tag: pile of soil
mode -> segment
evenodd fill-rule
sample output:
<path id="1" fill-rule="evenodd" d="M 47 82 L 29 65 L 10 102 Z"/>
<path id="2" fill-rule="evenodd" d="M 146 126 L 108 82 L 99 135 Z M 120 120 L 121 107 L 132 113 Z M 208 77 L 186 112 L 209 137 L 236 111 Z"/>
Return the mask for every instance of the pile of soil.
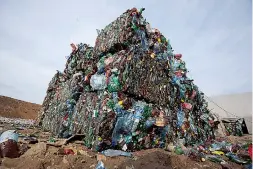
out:
<path id="1" fill-rule="evenodd" d="M 45 146 L 36 146 L 30 149 L 32 149 L 20 157 L 15 159 L 5 158 L 2 159 L 2 163 L 0 168 L 11 169 L 9 168 L 18 169 L 84 169 L 94 169 L 98 162 L 97 163 L 96 153 L 87 151 L 89 156 L 83 155 L 61 155 L 57 154 L 59 148 L 53 147 L 52 146 L 48 147 L 46 151 L 43 148 Z M 183 155 L 179 155 L 171 154 L 163 150 L 155 149 L 150 152 L 149 150 L 144 150 L 141 156 L 133 158 L 123 157 L 106 157 L 106 161 L 104 161 L 104 164 L 107 169 L 143 169 L 141 168 L 150 169 L 222 169 L 222 165 L 208 161 L 202 162 L 198 162 L 194 161 Z M 243 169 L 243 166 L 234 163 L 230 163 L 231 169 Z M 30 153 L 34 151 L 34 154 Z M 42 147 L 42 149 L 38 148 Z"/>
<path id="2" fill-rule="evenodd" d="M 37 116 L 39 109 L 40 111 L 41 105 L 33 103 L 23 101 L 8 97 L 4 96 L 0 96 L 0 116 L 4 117 L 13 118 L 31 119 L 35 119 Z"/>
<path id="3" fill-rule="evenodd" d="M 102 159 L 106 169 L 139 169 L 143 168 L 148 169 L 224 169 L 220 164 L 212 162 L 208 160 L 204 162 L 198 162 L 183 155 L 179 155 L 160 149 L 150 149 L 133 152 L 133 158 L 120 156 L 114 157 L 106 157 L 96 152 L 94 152 L 84 146 L 82 141 L 78 140 L 74 140 L 66 144 L 62 144 L 61 146 L 56 146 L 57 144 L 52 145 L 52 143 L 49 144 L 51 133 L 39 130 L 41 129 L 31 127 L 30 129 L 17 130 L 20 135 L 19 140 L 19 147 L 23 147 L 24 153 L 18 158 L 0 158 L 0 169 L 58 169 L 95 169 L 99 159 Z M 22 136 L 28 136 L 33 135 L 38 139 L 38 143 L 35 144 L 25 143 Z M 231 162 L 227 159 L 229 165 L 229 169 L 243 169 L 243 166 Z M 248 136 L 236 138 L 237 142 L 247 142 L 253 140 Z M 64 149 L 69 149 L 79 153 L 65 155 Z M 10 124 L 5 124 L 2 130 L 10 129 L 14 127 Z M 232 139 L 229 136 L 228 139 Z"/>

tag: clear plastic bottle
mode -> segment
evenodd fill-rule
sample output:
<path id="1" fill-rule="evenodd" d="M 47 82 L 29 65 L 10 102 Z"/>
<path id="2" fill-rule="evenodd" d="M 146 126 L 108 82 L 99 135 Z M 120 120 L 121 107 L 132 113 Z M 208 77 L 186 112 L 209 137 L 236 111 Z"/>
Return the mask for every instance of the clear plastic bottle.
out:
<path id="1" fill-rule="evenodd" d="M 100 160 L 96 166 L 96 169 L 105 169 L 104 165 L 105 164 L 101 161 Z"/>
<path id="2" fill-rule="evenodd" d="M 132 132 L 134 132 L 136 130 L 140 120 L 142 116 L 143 108 L 142 108 L 138 106 L 135 107 L 134 122 L 132 128 Z"/>
<path id="3" fill-rule="evenodd" d="M 133 155 L 129 152 L 125 152 L 120 150 L 107 149 L 107 150 L 102 151 L 102 155 L 103 154 L 106 156 L 112 157 L 117 156 L 125 156 L 130 157 Z"/>

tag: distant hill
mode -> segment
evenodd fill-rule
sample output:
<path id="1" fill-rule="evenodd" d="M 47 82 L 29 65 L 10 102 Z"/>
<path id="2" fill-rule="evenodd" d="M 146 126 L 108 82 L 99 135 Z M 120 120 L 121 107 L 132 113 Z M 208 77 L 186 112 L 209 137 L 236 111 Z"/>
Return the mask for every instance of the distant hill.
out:
<path id="1" fill-rule="evenodd" d="M 37 104 L 23 101 L 8 97 L 4 96 L 0 96 L 0 116 L 12 118 L 16 118 L 31 119 L 35 119 L 37 116 L 39 110 L 40 110 L 41 107 L 42 106 Z"/>

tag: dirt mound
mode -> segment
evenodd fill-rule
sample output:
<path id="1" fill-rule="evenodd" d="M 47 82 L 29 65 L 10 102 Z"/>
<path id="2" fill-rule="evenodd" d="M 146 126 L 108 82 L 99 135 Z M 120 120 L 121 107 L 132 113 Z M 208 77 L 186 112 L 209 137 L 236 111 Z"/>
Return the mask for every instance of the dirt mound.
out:
<path id="1" fill-rule="evenodd" d="M 196 161 L 196 159 L 190 158 L 184 155 L 179 155 L 157 148 L 138 151 L 134 152 L 132 157 L 125 157 L 121 156 L 113 157 L 106 157 L 99 153 L 94 152 L 86 147 L 84 145 L 83 141 L 77 140 L 73 140 L 66 144 L 58 144 L 59 141 L 65 139 L 58 139 L 54 138 L 55 142 L 49 142 L 51 139 L 51 133 L 42 131 L 38 128 L 31 128 L 27 129 L 18 129 L 19 137 L 18 145 L 23 153 L 19 158 L 0 158 L 0 169 L 71 169 L 95 169 L 99 159 L 102 160 L 106 168 L 107 169 L 143 169 L 141 168 L 150 169 L 214 169 L 224 169 L 220 164 L 211 162 L 212 161 L 207 160 L 203 162 Z M 244 169 L 243 165 L 239 165 L 230 161 L 225 159 L 229 166 L 229 169 Z M 27 143 L 25 140 L 25 136 L 30 136 L 32 135 L 38 139 L 38 143 L 34 144 Z M 236 137 L 237 142 L 247 142 L 252 140 L 249 136 Z M 16 127 L 11 124 L 6 123 L 2 126 L 4 131 L 8 129 L 12 130 Z M 65 153 L 64 149 L 73 149 L 74 155 Z"/>
<path id="2" fill-rule="evenodd" d="M 146 152 L 149 150 L 143 151 L 144 155 L 139 157 L 135 160 L 130 159 L 122 163 L 122 165 L 118 168 L 133 168 L 133 167 L 138 169 L 139 168 L 153 169 L 157 168 L 162 169 L 172 169 L 171 160 L 170 156 L 164 151 L 157 149 L 156 150 L 151 152 Z"/>
<path id="3" fill-rule="evenodd" d="M 119 157 L 107 157 L 104 162 L 106 169 L 143 169 L 141 168 L 150 169 L 222 169 L 222 165 L 208 161 L 202 162 L 198 162 L 194 161 L 183 155 L 178 155 L 172 154 L 160 149 L 155 149 L 151 151 L 147 150 L 142 151 L 142 156 L 135 156 L 135 158 Z M 81 168 L 90 169 L 94 169 L 98 162 L 97 162 L 95 153 L 87 151 L 89 155 L 93 155 L 90 157 L 83 155 L 57 155 L 57 149 L 59 148 L 49 146 L 47 149 L 47 153 L 45 155 L 31 154 L 30 153 L 28 157 L 25 152 L 25 154 L 19 158 L 12 159 L 3 157 L 1 167 L 8 169 L 64 169 L 83 169 Z M 229 162 L 230 169 L 243 169 L 243 166 L 233 163 Z M 39 147 L 35 145 L 32 149 L 36 149 Z"/>
<path id="4" fill-rule="evenodd" d="M 42 106 L 34 103 L 32 103 L 23 101 L 8 97 L 4 96 L 0 96 L 0 116 L 12 118 L 16 118 L 31 119 L 35 119 L 37 116 L 37 114 L 41 107 Z"/>

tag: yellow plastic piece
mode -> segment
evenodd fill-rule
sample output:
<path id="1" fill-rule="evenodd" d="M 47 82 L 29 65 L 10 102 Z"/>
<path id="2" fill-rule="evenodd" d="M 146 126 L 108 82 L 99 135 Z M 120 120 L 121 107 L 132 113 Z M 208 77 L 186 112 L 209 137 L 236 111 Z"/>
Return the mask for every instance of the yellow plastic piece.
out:
<path id="1" fill-rule="evenodd" d="M 212 154 L 219 155 L 224 155 L 224 152 L 220 151 L 213 151 Z"/>
<path id="2" fill-rule="evenodd" d="M 124 104 L 123 103 L 123 100 L 122 100 L 117 103 L 120 105 Z"/>

